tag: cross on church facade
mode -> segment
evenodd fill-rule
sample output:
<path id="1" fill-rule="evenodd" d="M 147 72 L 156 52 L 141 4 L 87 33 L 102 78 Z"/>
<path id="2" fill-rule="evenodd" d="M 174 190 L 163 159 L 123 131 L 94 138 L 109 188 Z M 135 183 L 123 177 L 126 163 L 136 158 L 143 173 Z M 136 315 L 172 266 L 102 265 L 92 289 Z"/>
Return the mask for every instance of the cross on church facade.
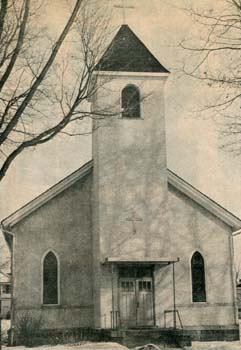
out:
<path id="1" fill-rule="evenodd" d="M 133 210 L 131 217 L 127 218 L 126 221 L 128 221 L 132 222 L 132 228 L 133 234 L 136 234 L 137 230 L 136 228 L 136 224 L 134 223 L 143 221 L 142 218 L 138 217 L 134 211 Z"/>
<path id="2" fill-rule="evenodd" d="M 124 24 L 126 24 L 126 9 L 134 9 L 134 6 L 128 6 L 125 4 L 125 0 L 122 0 L 122 5 L 114 5 L 115 9 L 116 8 L 122 9 L 123 23 Z"/>

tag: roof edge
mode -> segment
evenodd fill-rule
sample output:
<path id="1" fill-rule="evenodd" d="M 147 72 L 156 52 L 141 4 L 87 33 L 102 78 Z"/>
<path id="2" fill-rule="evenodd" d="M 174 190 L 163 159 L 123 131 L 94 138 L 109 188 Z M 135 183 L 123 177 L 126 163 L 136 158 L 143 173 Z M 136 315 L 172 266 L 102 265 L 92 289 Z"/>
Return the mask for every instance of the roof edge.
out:
<path id="1" fill-rule="evenodd" d="M 229 226 L 235 230 L 241 229 L 241 220 L 236 216 L 207 196 L 188 183 L 173 172 L 168 169 L 167 175 L 169 184 L 176 188 L 181 192 L 211 213 L 222 221 Z"/>
<path id="2" fill-rule="evenodd" d="M 114 44 L 117 37 L 121 31 L 122 30 L 127 30 L 134 36 L 137 41 L 148 53 L 151 58 L 160 66 L 161 70 L 156 72 L 161 72 L 170 73 L 170 71 L 164 66 L 161 63 L 152 52 L 137 35 L 130 27 L 128 24 L 122 24 L 118 29 L 111 41 L 107 47 L 103 54 L 98 61 L 94 68 L 94 71 L 110 71 L 102 68 L 104 67 L 102 65 L 101 67 L 102 61 L 108 53 L 113 47 L 113 43 Z M 143 71 L 138 71 L 139 73 Z M 127 70 L 130 71 L 131 73 L 131 70 Z"/>
<path id="3" fill-rule="evenodd" d="M 74 172 L 66 177 L 62 180 L 48 189 L 28 203 L 4 219 L 1 222 L 4 227 L 11 227 L 15 225 L 47 202 L 72 185 L 78 180 L 82 178 L 89 173 L 93 167 L 93 161 L 92 159 Z M 174 187 L 218 218 L 235 230 L 241 229 L 241 219 L 236 216 L 204 194 L 188 183 L 172 171 L 167 168 L 167 175 L 168 183 Z"/>
<path id="4" fill-rule="evenodd" d="M 155 78 L 160 77 L 168 77 L 170 74 L 170 72 L 140 72 L 122 71 L 114 71 L 100 70 L 96 71 L 98 70 L 94 71 L 93 70 L 93 75 L 102 76 L 102 75 L 107 76 L 119 76 L 138 77 L 151 77 Z"/>
<path id="5" fill-rule="evenodd" d="M 22 220 L 27 216 L 39 208 L 47 202 L 52 199 L 60 193 L 68 188 L 72 185 L 78 180 L 82 178 L 90 172 L 93 166 L 93 160 L 91 160 L 83 165 L 83 166 L 72 173 L 59 182 L 48 189 L 22 207 L 11 214 L 1 222 L 4 227 L 11 227 L 15 225 Z"/>

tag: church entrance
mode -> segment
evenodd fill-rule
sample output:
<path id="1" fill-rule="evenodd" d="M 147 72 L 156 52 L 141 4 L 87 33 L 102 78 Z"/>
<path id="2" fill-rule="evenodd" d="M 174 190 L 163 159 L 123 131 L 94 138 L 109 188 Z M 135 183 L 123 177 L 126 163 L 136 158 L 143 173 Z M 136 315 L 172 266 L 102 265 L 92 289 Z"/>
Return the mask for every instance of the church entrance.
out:
<path id="1" fill-rule="evenodd" d="M 154 292 L 153 283 L 153 266 L 128 266 L 126 267 L 119 267 L 119 302 L 120 320 L 121 326 L 128 328 L 137 327 L 154 326 L 154 301 L 153 290 Z"/>

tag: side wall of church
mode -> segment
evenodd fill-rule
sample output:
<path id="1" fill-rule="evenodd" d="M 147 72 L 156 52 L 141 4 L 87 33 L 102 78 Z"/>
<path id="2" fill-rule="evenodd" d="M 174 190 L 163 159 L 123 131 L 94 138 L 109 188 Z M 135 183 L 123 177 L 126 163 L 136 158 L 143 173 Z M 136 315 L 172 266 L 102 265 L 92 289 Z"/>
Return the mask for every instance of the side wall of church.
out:
<path id="1" fill-rule="evenodd" d="M 36 319 L 42 318 L 42 328 L 64 328 L 93 326 L 93 301 L 92 278 L 92 248 L 91 225 L 91 208 L 90 201 L 92 181 L 92 176 L 90 175 L 79 181 L 42 206 L 14 227 L 11 229 L 15 233 L 14 246 L 14 303 L 16 312 L 15 323 L 23 315 L 27 314 Z M 43 305 L 42 292 L 42 283 L 43 275 L 42 268 L 44 255 L 49 251 L 53 251 L 58 258 L 59 270 L 59 305 Z"/>
<path id="2" fill-rule="evenodd" d="M 172 244 L 178 257 L 180 257 L 180 261 L 175 266 L 176 306 L 180 314 L 181 319 L 185 328 L 200 329 L 216 326 L 221 327 L 233 327 L 237 322 L 237 317 L 235 305 L 235 296 L 233 262 L 233 251 L 231 237 L 231 228 L 229 227 L 216 217 L 174 188 L 169 185 L 169 199 L 171 230 Z M 192 302 L 192 293 L 191 258 L 196 251 L 200 252 L 203 256 L 205 267 L 206 302 Z M 172 265 L 162 269 L 162 277 L 159 276 L 161 285 L 159 299 L 159 309 L 160 324 L 162 324 L 164 317 L 164 308 L 173 310 L 172 272 Z M 172 315 L 168 314 L 170 322 L 172 322 Z M 171 287 L 166 288 L 167 284 Z"/>

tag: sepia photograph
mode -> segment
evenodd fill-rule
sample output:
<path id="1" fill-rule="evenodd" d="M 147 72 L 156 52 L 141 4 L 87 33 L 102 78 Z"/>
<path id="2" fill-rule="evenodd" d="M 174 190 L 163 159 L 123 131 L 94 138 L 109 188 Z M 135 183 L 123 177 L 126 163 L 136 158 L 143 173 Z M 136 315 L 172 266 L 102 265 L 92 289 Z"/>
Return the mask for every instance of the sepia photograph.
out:
<path id="1" fill-rule="evenodd" d="M 0 350 L 14 349 L 85 350 L 160 350 L 164 349 L 241 350 L 240 330 L 241 320 L 241 14 L 241 0 L 0 0 Z"/>

